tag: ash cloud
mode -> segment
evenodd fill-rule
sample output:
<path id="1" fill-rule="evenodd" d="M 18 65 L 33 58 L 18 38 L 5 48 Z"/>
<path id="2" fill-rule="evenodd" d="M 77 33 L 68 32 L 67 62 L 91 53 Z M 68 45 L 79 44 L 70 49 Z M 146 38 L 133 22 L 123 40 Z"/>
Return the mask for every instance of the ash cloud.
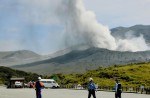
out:
<path id="1" fill-rule="evenodd" d="M 60 6 L 57 11 L 58 18 L 64 23 L 64 28 L 65 28 L 63 37 L 64 43 L 65 46 L 68 47 L 75 45 L 84 44 L 88 45 L 89 47 L 93 47 L 106 48 L 110 50 L 125 51 L 134 51 L 132 52 L 138 51 L 142 51 L 149 50 L 150 48 L 146 43 L 145 40 L 141 34 L 139 37 L 135 37 L 132 33 L 133 32 L 127 32 L 126 37 L 123 39 L 119 38 L 115 38 L 112 36 L 110 31 L 108 27 L 101 24 L 97 21 L 96 16 L 94 13 L 94 12 L 88 10 L 84 7 L 83 0 L 62 0 L 60 4 Z"/>
<path id="2" fill-rule="evenodd" d="M 106 48 L 110 50 L 125 51 L 141 51 L 150 50 L 150 47 L 146 43 L 143 35 L 136 37 L 131 32 L 127 32 L 126 38 L 117 38 L 112 36 L 110 31 L 108 27 L 103 25 L 97 21 L 96 16 L 93 12 L 86 9 L 83 3 L 83 0 L 27 0 L 16 0 L 8 2 L 6 0 L 2 0 L 0 6 L 0 11 L 1 15 L 0 19 L 1 21 L 1 25 L 0 29 L 1 33 L 0 39 L 1 37 L 0 44 L 1 46 L 0 51 L 17 50 L 26 49 L 34 51 L 43 54 L 47 54 L 55 52 L 66 48 L 71 47 L 71 49 L 75 49 L 77 47 L 85 49 L 91 47 Z"/>
<path id="3" fill-rule="evenodd" d="M 99 24 L 94 13 L 91 11 L 87 11 L 84 6 L 82 0 L 63 0 L 61 3 L 60 7 L 58 11 L 58 15 L 59 17 L 63 22 L 65 26 L 64 37 L 66 47 L 81 44 L 86 44 L 90 46 L 90 47 L 94 47 L 107 48 L 112 50 L 116 49 L 116 45 L 115 38 L 111 36 L 110 32 L 107 26 L 103 26 L 102 24 Z"/>
<path id="4" fill-rule="evenodd" d="M 124 51 L 130 51 L 134 52 L 139 51 L 143 51 L 150 50 L 150 48 L 148 44 L 146 42 L 142 34 L 138 36 L 135 36 L 136 32 L 135 32 L 131 30 L 131 31 L 126 32 L 125 37 L 126 38 L 116 38 L 117 42 L 117 49 L 115 50 Z"/>

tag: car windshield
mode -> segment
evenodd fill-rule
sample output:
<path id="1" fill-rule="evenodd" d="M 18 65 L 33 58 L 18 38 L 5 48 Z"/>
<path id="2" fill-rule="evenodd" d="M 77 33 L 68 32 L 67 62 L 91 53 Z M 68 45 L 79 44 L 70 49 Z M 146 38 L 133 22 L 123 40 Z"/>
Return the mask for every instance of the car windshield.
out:
<path id="1" fill-rule="evenodd" d="M 47 81 L 47 83 L 52 83 L 52 81 Z"/>
<path id="2" fill-rule="evenodd" d="M 20 82 L 15 82 L 15 84 L 20 84 Z"/>
<path id="3" fill-rule="evenodd" d="M 42 83 L 46 83 L 46 81 L 41 81 Z"/>

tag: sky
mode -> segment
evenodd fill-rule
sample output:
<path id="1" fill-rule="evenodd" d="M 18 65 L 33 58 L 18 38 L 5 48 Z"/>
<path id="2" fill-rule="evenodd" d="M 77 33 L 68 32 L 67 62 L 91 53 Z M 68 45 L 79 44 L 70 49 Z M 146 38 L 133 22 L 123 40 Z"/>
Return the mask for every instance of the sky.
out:
<path id="1" fill-rule="evenodd" d="M 64 18 L 60 18 L 60 11 L 62 6 L 63 5 L 59 2 L 63 0 L 0 0 L 0 51 L 7 51 L 26 50 L 30 50 L 36 52 L 36 53 L 46 55 L 57 51 L 63 49 L 67 48 L 66 47 L 62 41 L 62 37 L 64 37 L 64 33 L 65 23 L 60 19 L 64 19 L 66 18 L 63 14 L 62 17 Z M 91 11 L 96 14 L 95 15 L 97 21 L 103 25 L 108 27 L 109 29 L 114 28 L 120 26 L 127 27 L 132 26 L 137 24 L 150 25 L 150 18 L 149 20 L 150 14 L 150 0 L 83 0 L 83 3 L 87 11 Z"/>

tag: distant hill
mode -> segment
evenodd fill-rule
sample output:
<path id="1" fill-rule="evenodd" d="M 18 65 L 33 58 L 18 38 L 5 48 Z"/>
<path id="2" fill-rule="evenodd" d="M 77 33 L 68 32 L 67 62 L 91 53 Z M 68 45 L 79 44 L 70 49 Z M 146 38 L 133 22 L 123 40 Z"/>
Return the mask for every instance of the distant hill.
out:
<path id="1" fill-rule="evenodd" d="M 31 63 L 20 65 L 13 66 L 11 67 L 17 69 L 21 70 L 34 72 L 42 74 L 62 73 L 83 73 L 89 70 L 95 69 L 101 66 L 102 67 L 104 67 L 114 65 L 123 65 L 133 63 L 146 62 L 150 61 L 150 51 L 136 52 L 125 52 L 113 51 L 105 49 L 97 48 L 93 47 L 85 50 L 75 50 L 61 56 L 44 60 Z"/>
<path id="2" fill-rule="evenodd" d="M 150 44 L 150 25 L 134 25 L 136 26 L 128 27 L 119 27 L 111 29 L 112 35 L 117 38 L 117 37 L 121 38 L 125 38 L 127 33 L 131 34 L 131 33 L 135 36 L 137 37 L 141 35 L 139 34 L 142 34 L 144 38 L 145 39 L 146 39 L 147 44 Z"/>
<path id="3" fill-rule="evenodd" d="M 6 67 L 0 66 L 0 84 L 6 84 L 6 86 L 10 78 L 21 78 L 21 77 L 25 78 L 25 81 L 26 83 L 30 81 L 34 81 L 38 79 L 36 78 L 40 75 L 33 73 L 29 73 L 22 71 L 16 70 Z"/>
<path id="4" fill-rule="evenodd" d="M 39 60 L 41 56 L 31 51 L 25 50 L 22 50 L 18 51 L 12 51 L 4 52 L 0 52 L 0 66 L 11 66 L 17 64 L 21 64 L 28 63 L 34 61 L 36 61 L 38 59 Z"/>

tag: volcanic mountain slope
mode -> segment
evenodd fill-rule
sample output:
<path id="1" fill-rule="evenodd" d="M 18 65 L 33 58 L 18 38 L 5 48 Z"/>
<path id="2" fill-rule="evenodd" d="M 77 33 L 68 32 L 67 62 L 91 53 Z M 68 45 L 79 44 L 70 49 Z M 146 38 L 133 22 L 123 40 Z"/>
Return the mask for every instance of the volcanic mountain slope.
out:
<path id="1" fill-rule="evenodd" d="M 42 74 L 62 73 L 82 73 L 88 70 L 97 69 L 95 68 L 114 65 L 121 65 L 133 63 L 146 62 L 150 61 L 150 51 L 136 52 L 125 52 L 113 51 L 105 49 L 97 48 L 93 47 L 85 50 L 80 50 L 72 51 L 64 55 L 49 59 L 36 62 L 20 65 L 13 66 L 11 67 L 17 69 L 21 70 L 34 72 Z"/>
<path id="2" fill-rule="evenodd" d="M 21 51 L 0 53 L 0 66 L 11 66 L 14 68 L 26 71 L 31 71 L 36 72 L 41 74 L 58 73 L 79 73 L 84 72 L 88 70 L 94 69 L 101 66 L 108 66 L 118 64 L 124 65 L 125 64 L 142 62 L 146 62 L 150 60 L 150 51 L 138 52 L 126 52 L 112 51 L 105 49 L 96 48 L 82 47 L 82 49 L 80 44 L 79 46 L 77 46 L 62 50 L 50 55 L 42 56 L 30 51 Z M 139 37 L 142 33 L 144 40 L 145 38 L 146 43 L 150 45 L 150 26 L 148 25 L 134 25 L 136 26 L 128 27 L 119 27 L 111 29 L 112 34 L 117 40 L 117 38 L 126 39 L 126 38 L 128 34 L 133 36 L 135 37 Z M 86 45 L 81 45 L 84 46 Z"/>
<path id="3" fill-rule="evenodd" d="M 136 26 L 126 27 L 119 27 L 111 29 L 112 35 L 116 38 L 122 38 L 122 39 L 126 38 L 126 35 L 129 34 L 134 35 L 132 36 L 140 37 L 138 36 L 143 35 L 144 38 L 147 44 L 150 44 L 150 25 L 134 25 Z"/>
<path id="4" fill-rule="evenodd" d="M 17 64 L 22 64 L 31 62 L 37 60 L 35 59 L 40 59 L 41 56 L 31 51 L 25 50 L 21 50 L 19 51 L 14 51 L 4 52 L 0 52 L 0 66 L 8 66 L 6 67 L 11 66 Z"/>

